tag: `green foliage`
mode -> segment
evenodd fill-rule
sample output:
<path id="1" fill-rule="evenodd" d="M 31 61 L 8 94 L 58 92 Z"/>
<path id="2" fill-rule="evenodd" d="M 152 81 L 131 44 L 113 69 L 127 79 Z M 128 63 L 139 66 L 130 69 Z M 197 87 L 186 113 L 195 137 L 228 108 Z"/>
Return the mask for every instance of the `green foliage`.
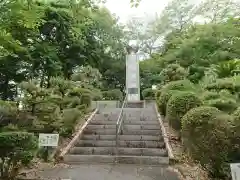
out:
<path id="1" fill-rule="evenodd" d="M 166 118 L 174 129 L 179 130 L 181 129 L 181 120 L 182 118 L 190 109 L 198 107 L 202 105 L 202 101 L 197 97 L 199 96 L 191 92 L 180 92 L 171 96 L 171 97 L 168 101 L 166 111 Z"/>
<path id="2" fill-rule="evenodd" d="M 182 80 L 186 78 L 188 74 L 187 70 L 186 70 L 178 64 L 169 64 L 167 67 L 162 70 L 160 74 L 161 84 L 163 84 L 163 85 L 168 83 L 172 81 Z"/>
<path id="3" fill-rule="evenodd" d="M 230 157 L 233 162 L 239 162 L 240 158 L 240 143 L 239 145 L 240 137 L 240 107 L 238 107 L 234 112 L 232 115 L 234 119 L 233 135 L 231 141 L 232 139 L 231 145 L 232 143 L 232 151 L 230 155 Z"/>
<path id="4" fill-rule="evenodd" d="M 37 148 L 37 141 L 36 137 L 32 134 L 24 132 L 2 132 L 4 133 L 0 133 L 0 161 L 1 179 L 14 179 L 17 175 L 22 165 L 28 165 L 31 160 L 33 159 L 35 152 Z"/>
<path id="5" fill-rule="evenodd" d="M 167 104 L 172 95 L 173 95 L 180 92 L 181 91 L 174 90 L 170 90 L 168 91 L 163 91 L 160 96 L 157 103 L 158 104 L 158 108 L 162 115 L 166 115 L 166 112 Z"/>
<path id="6" fill-rule="evenodd" d="M 201 95 L 201 99 L 204 101 L 206 101 L 214 99 L 220 98 L 220 94 L 218 92 L 210 91 L 204 91 Z"/>
<path id="7" fill-rule="evenodd" d="M 17 107 L 15 103 L 14 102 L 4 101 L 0 100 L 0 115 L 1 113 L 0 120 L 0 129 L 5 126 L 12 122 L 15 122 L 16 124 L 17 114 Z"/>
<path id="8" fill-rule="evenodd" d="M 222 62 L 218 64 L 213 66 L 213 70 L 214 70 L 218 77 L 219 78 L 224 78 L 234 76 L 235 74 L 239 74 L 240 68 L 240 61 L 238 60 L 229 60 L 231 61 Z"/>
<path id="9" fill-rule="evenodd" d="M 148 89 L 144 89 L 142 92 L 143 99 L 148 100 L 153 100 L 155 97 L 155 93 L 156 91 L 151 88 L 146 88 Z"/>
<path id="10" fill-rule="evenodd" d="M 208 90 L 214 90 L 216 91 L 227 90 L 234 94 L 235 93 L 239 92 L 240 88 L 240 76 L 235 76 L 235 77 L 219 79 L 216 80 L 216 82 L 208 84 L 207 83 L 205 88 Z"/>
<path id="11" fill-rule="evenodd" d="M 220 110 L 228 113 L 232 113 L 238 106 L 238 104 L 236 100 L 231 98 L 221 97 L 220 98 L 214 99 L 209 100 L 205 102 L 206 105 L 218 108 Z"/>
<path id="12" fill-rule="evenodd" d="M 231 135 L 233 118 L 229 115 L 225 114 L 216 108 L 214 107 L 209 107 L 200 107 L 192 109 L 186 113 L 182 119 L 182 138 L 183 144 L 188 153 L 195 159 L 199 161 L 204 167 L 208 168 L 214 177 L 220 179 L 224 178 L 229 171 L 229 163 L 228 165 L 229 152 L 231 152 L 232 145 L 230 139 Z"/>
<path id="13" fill-rule="evenodd" d="M 63 112 L 62 117 L 62 121 L 63 125 L 61 129 L 60 130 L 60 135 L 64 137 L 68 137 L 73 133 L 74 129 L 75 126 L 81 116 L 81 112 L 80 110 L 75 108 L 70 108 L 72 109 L 65 109 Z"/>
<path id="14" fill-rule="evenodd" d="M 196 91 L 195 86 L 195 85 L 188 80 L 180 80 L 178 81 L 173 81 L 165 85 L 161 88 L 161 94 L 157 102 L 158 106 L 159 109 L 162 114 L 162 115 L 166 115 L 166 108 L 168 101 L 173 94 L 178 92 L 181 91 L 187 91 L 191 92 L 192 91 Z"/>
<path id="15" fill-rule="evenodd" d="M 118 89 L 112 89 L 114 90 L 104 91 L 103 94 L 103 99 L 106 100 L 122 100 L 123 98 L 123 93 Z"/>
<path id="16" fill-rule="evenodd" d="M 194 90 L 196 89 L 195 85 L 188 80 L 180 80 L 178 81 L 174 81 L 169 83 L 165 85 L 161 88 L 161 91 L 176 90 L 184 91 L 185 90 Z"/>
<path id="17" fill-rule="evenodd" d="M 157 102 L 158 100 L 161 95 L 161 90 L 157 90 L 155 93 L 155 98 Z"/>

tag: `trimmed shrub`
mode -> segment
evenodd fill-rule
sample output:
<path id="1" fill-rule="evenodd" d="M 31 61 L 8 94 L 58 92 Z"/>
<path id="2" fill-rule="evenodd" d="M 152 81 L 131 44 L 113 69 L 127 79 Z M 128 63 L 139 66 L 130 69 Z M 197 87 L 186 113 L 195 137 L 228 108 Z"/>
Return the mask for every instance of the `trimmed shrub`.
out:
<path id="1" fill-rule="evenodd" d="M 239 162 L 240 160 L 240 142 L 239 144 L 240 140 L 240 107 L 238 107 L 234 112 L 232 115 L 234 119 L 233 135 L 232 140 L 232 150 L 233 150 L 230 156 L 230 158 L 231 158 L 233 162 Z"/>
<path id="2" fill-rule="evenodd" d="M 237 77 L 225 78 L 221 79 L 217 79 L 216 82 L 212 83 L 206 85 L 205 88 L 209 90 L 217 90 L 215 91 L 228 90 L 230 93 L 235 94 L 233 93 L 238 93 L 240 90 L 240 76 L 235 76 Z"/>
<path id="3" fill-rule="evenodd" d="M 24 132 L 2 132 L 4 133 L 0 133 L 0 170 L 1 174 L 0 175 L 0 179 L 13 179 L 17 176 L 19 171 L 22 166 L 24 166 L 28 165 L 33 158 L 37 149 L 37 140 L 35 136 L 33 134 Z"/>
<path id="4" fill-rule="evenodd" d="M 170 124 L 174 129 L 179 130 L 181 129 L 181 120 L 184 115 L 191 109 L 197 107 L 198 107 L 203 104 L 202 103 L 200 99 L 199 99 L 197 95 L 191 92 L 180 92 L 173 95 L 172 95 L 167 104 L 166 117 Z"/>
<path id="5" fill-rule="evenodd" d="M 114 90 L 104 91 L 103 94 L 103 99 L 106 100 L 122 100 L 123 98 L 123 93 L 118 89 L 112 89 Z"/>
<path id="6" fill-rule="evenodd" d="M 159 97 L 157 102 L 159 111 L 160 111 L 162 115 L 166 115 L 166 106 L 168 101 L 173 94 L 178 92 L 181 91 L 194 91 L 196 90 L 194 84 L 192 83 L 188 80 L 181 80 L 179 81 L 174 81 L 169 83 L 162 87 L 161 92 L 161 93 L 160 97 Z"/>
<path id="7" fill-rule="evenodd" d="M 201 99 L 204 101 L 215 99 L 220 98 L 220 94 L 218 92 L 210 91 L 206 91 L 202 93 L 204 94 L 201 95 Z"/>
<path id="8" fill-rule="evenodd" d="M 236 100 L 234 99 L 223 97 L 222 98 L 214 99 L 206 101 L 204 104 L 210 106 L 218 108 L 218 109 L 227 113 L 232 113 L 238 106 L 238 104 Z"/>
<path id="9" fill-rule="evenodd" d="M 144 89 L 142 92 L 143 99 L 148 100 L 153 100 L 155 96 L 155 92 L 157 92 L 151 88 L 146 88 L 148 89 Z"/>
<path id="10" fill-rule="evenodd" d="M 228 138 L 231 137 L 232 124 L 233 120 L 232 116 L 226 114 L 214 107 L 207 107 L 202 106 L 202 107 L 193 108 L 184 115 L 182 119 L 182 138 L 183 144 L 188 153 L 196 160 L 197 160 L 206 168 L 207 168 L 214 177 L 220 179 L 224 179 L 227 175 L 229 171 L 229 164 L 227 163 L 229 159 L 229 152 L 231 152 L 231 140 Z"/>
<path id="11" fill-rule="evenodd" d="M 196 87 L 195 86 L 191 81 L 187 80 L 181 80 L 177 81 L 174 81 L 167 84 L 161 88 L 162 93 L 163 91 L 174 90 L 184 91 L 187 90 L 196 90 Z"/>
<path id="12" fill-rule="evenodd" d="M 166 115 L 166 106 L 168 102 L 168 101 L 171 97 L 173 94 L 178 93 L 181 91 L 172 90 L 168 90 L 170 91 L 163 91 L 160 96 L 157 103 L 158 104 L 158 108 L 162 115 Z"/>
<path id="13" fill-rule="evenodd" d="M 160 76 L 160 77 L 162 84 L 164 84 L 168 83 L 172 81 L 182 80 L 185 79 L 188 75 L 188 71 L 182 67 L 178 64 L 171 64 L 169 65 L 161 71 Z"/>

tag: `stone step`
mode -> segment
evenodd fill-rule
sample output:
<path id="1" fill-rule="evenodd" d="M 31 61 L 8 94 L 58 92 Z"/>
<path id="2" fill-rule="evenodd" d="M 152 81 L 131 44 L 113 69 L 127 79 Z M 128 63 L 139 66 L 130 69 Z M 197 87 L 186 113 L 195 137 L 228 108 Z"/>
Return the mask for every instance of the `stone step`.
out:
<path id="1" fill-rule="evenodd" d="M 159 122 L 156 120 L 152 121 L 148 121 L 132 120 L 125 120 L 124 119 L 123 124 L 127 124 L 132 125 L 130 124 L 143 125 L 145 124 L 150 125 L 154 125 L 159 126 Z M 109 121 L 99 120 L 97 121 L 93 120 L 88 124 L 93 125 L 116 125 L 117 121 Z"/>
<path id="2" fill-rule="evenodd" d="M 89 124 L 86 128 L 91 130 L 96 129 L 116 129 L 116 124 L 112 125 L 93 125 Z"/>
<path id="3" fill-rule="evenodd" d="M 69 154 L 64 156 L 64 162 L 68 164 L 72 164 L 91 163 L 116 163 L 116 162 L 124 164 L 135 164 L 154 165 L 168 165 L 169 163 L 169 159 L 168 157 L 150 156 L 118 156 L 98 155 L 69 155 Z"/>
<path id="4" fill-rule="evenodd" d="M 138 116 L 140 117 L 136 116 L 132 117 L 131 116 L 129 117 L 125 117 L 124 121 L 125 120 L 132 121 L 148 121 L 146 122 L 153 121 L 157 121 L 157 117 L 148 116 L 150 117 Z"/>
<path id="5" fill-rule="evenodd" d="M 146 125 L 144 124 L 151 125 L 155 125 L 159 127 L 160 127 L 159 122 L 157 120 L 151 121 L 146 121 L 132 120 L 125 120 L 124 119 L 123 124 L 127 124 L 132 125 L 130 124 L 135 125 L 133 124 L 139 125 L 137 124 L 142 125 Z"/>
<path id="6" fill-rule="evenodd" d="M 106 121 L 117 121 L 117 120 L 119 116 L 119 114 L 95 114 L 95 115 L 92 120 L 93 121 L 105 120 Z"/>
<path id="7" fill-rule="evenodd" d="M 134 130 L 160 130 L 160 127 L 155 125 L 147 125 L 149 124 L 141 125 L 129 125 L 123 124 L 122 127 L 122 129 L 127 131 Z M 91 130 L 100 129 L 116 129 L 116 125 L 89 125 L 88 124 L 87 129 Z"/>
<path id="8" fill-rule="evenodd" d="M 101 120 L 95 121 L 97 120 L 91 120 L 89 124 L 90 125 L 116 125 L 117 121 L 111 121 Z"/>
<path id="9" fill-rule="evenodd" d="M 167 156 L 167 152 L 166 149 L 148 148 L 118 148 L 118 155 L 128 155 L 139 156 Z M 69 154 L 73 154 L 88 155 L 116 155 L 116 148 L 114 147 L 75 147 L 70 150 Z"/>
<path id="10" fill-rule="evenodd" d="M 145 135 L 119 135 L 119 139 L 122 140 L 133 140 L 137 141 L 137 140 L 154 141 L 163 141 L 163 139 L 162 135 L 157 136 Z M 116 139 L 116 135 L 83 135 L 82 138 L 82 140 L 114 140 Z"/>
<path id="11" fill-rule="evenodd" d="M 119 143 L 119 147 L 123 147 L 138 148 L 164 148 L 165 146 L 164 142 L 162 141 L 124 141 L 120 140 Z M 79 140 L 75 146 L 76 147 L 116 147 L 116 141 L 106 140 Z"/>
<path id="12" fill-rule="evenodd" d="M 161 135 L 161 130 L 123 130 L 122 132 L 121 130 L 121 135 L 155 135 L 153 136 L 157 135 Z M 84 130 L 84 134 L 88 134 L 101 135 L 115 135 L 116 133 L 116 129 L 94 129 L 92 130 L 87 128 Z"/>

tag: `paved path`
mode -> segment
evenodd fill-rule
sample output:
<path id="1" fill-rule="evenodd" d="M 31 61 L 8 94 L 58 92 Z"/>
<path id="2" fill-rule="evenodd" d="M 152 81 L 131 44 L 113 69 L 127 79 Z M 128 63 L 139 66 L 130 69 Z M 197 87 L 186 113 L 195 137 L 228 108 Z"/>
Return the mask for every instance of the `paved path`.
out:
<path id="1" fill-rule="evenodd" d="M 45 170 L 38 175 L 42 176 L 45 180 L 45 178 L 54 179 L 61 179 L 82 180 L 179 180 L 179 179 L 175 173 L 171 171 L 164 167 L 159 166 L 155 166 L 151 167 L 151 166 L 128 165 L 93 165 L 84 164 L 80 165 L 74 165 L 67 167 L 58 167 L 51 169 Z"/>

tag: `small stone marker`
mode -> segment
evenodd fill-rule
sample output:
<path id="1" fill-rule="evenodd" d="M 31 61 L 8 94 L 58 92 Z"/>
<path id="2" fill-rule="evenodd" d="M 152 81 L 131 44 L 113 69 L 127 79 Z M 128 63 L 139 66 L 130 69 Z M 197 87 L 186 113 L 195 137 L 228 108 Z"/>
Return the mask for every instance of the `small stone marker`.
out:
<path id="1" fill-rule="evenodd" d="M 48 134 L 40 133 L 39 136 L 39 147 L 54 147 L 58 146 L 59 134 Z"/>
<path id="2" fill-rule="evenodd" d="M 230 164 L 231 172 L 232 176 L 232 180 L 240 180 L 240 163 L 232 163 L 234 164 Z"/>

